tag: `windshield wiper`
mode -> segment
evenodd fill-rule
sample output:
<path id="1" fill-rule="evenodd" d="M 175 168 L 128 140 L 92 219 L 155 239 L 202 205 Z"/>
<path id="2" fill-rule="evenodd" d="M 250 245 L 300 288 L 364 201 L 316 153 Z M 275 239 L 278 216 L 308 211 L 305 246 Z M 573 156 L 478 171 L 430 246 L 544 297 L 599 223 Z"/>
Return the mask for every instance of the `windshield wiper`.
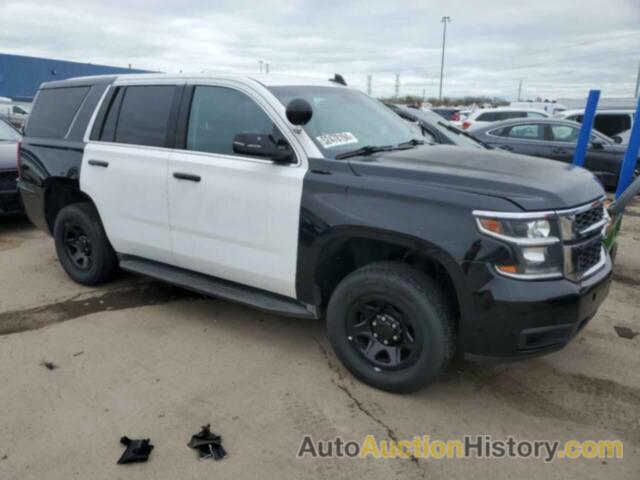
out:
<path id="1" fill-rule="evenodd" d="M 402 142 L 396 146 L 400 148 L 412 147 L 425 144 L 425 140 L 414 139 L 412 139 L 406 142 Z"/>
<path id="2" fill-rule="evenodd" d="M 380 152 L 389 151 L 393 150 L 393 147 L 391 145 L 379 146 L 375 146 L 367 145 L 352 151 L 345 152 L 340 154 L 336 155 L 335 159 L 344 159 L 356 156 L 365 156 Z"/>

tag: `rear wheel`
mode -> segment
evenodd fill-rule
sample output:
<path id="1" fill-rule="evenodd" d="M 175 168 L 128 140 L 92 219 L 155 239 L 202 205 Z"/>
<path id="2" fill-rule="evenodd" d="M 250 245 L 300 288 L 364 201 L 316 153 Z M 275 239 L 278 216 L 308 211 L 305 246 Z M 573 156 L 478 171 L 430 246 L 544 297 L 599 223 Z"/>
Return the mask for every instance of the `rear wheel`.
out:
<path id="1" fill-rule="evenodd" d="M 424 273 L 408 265 L 394 262 L 380 262 L 362 268 L 347 276 L 338 286 L 331 297 L 327 312 L 327 324 L 329 339 L 336 354 L 342 362 L 357 378 L 375 387 L 392 392 L 409 392 L 418 390 L 432 382 L 443 372 L 453 354 L 453 320 L 445 297 L 436 283 Z"/>
<path id="2" fill-rule="evenodd" d="M 60 262 L 67 274 L 75 281 L 84 285 L 97 285 L 111 280 L 116 274 L 118 270 L 118 263 L 116 255 L 106 236 L 97 211 L 91 203 L 78 203 L 63 208 L 56 217 L 54 228 L 54 236 L 57 254 Z"/>

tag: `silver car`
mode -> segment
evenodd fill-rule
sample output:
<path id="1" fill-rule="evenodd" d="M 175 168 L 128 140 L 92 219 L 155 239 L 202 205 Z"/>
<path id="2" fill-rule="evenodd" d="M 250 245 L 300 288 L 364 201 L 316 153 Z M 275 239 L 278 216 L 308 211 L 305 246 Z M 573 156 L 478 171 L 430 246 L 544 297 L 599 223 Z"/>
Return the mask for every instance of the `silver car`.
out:
<path id="1" fill-rule="evenodd" d="M 18 176 L 17 167 L 17 159 L 18 143 L 21 139 L 21 134 L 5 120 L 0 119 L 0 215 L 7 214 L 23 213 L 23 208 L 17 188 L 16 180 Z"/>

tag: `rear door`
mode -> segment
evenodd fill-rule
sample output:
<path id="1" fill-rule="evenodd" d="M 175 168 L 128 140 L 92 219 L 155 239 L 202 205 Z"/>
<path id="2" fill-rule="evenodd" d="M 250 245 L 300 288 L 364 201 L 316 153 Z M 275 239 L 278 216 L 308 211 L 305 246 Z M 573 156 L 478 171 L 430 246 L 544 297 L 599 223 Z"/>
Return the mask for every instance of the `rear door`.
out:
<path id="1" fill-rule="evenodd" d="M 134 85 L 114 87 L 101 111 L 104 115 L 99 114 L 84 152 L 80 178 L 81 189 L 92 198 L 98 210 L 108 237 L 117 252 L 173 264 L 169 229 L 167 175 L 170 150 L 170 128 L 172 108 L 176 108 L 181 86 L 166 85 Z"/>
<path id="2" fill-rule="evenodd" d="M 171 154 L 168 178 L 172 243 L 176 263 L 183 268 L 295 298 L 296 294 L 295 284 L 300 212 L 303 179 L 306 171 L 306 158 L 285 122 L 268 102 L 251 89 L 232 83 L 189 86 L 180 115 L 179 131 L 184 128 L 184 137 L 177 141 L 176 150 Z M 233 136 L 242 133 L 272 134 L 286 140 L 296 152 L 297 163 L 292 165 L 279 164 L 270 160 L 236 154 L 233 150 Z"/>
<path id="3" fill-rule="evenodd" d="M 493 145 L 498 145 L 501 149 L 514 153 L 550 158 L 550 150 L 546 144 L 544 136 L 544 125 L 539 123 L 523 123 L 500 128 L 487 132 Z"/>

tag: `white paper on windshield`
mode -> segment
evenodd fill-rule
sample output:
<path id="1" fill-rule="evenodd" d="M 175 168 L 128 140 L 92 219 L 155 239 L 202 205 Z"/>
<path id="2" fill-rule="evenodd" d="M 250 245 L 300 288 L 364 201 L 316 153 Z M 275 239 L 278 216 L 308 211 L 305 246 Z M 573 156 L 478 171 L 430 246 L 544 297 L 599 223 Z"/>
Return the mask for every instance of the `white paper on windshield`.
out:
<path id="1" fill-rule="evenodd" d="M 357 138 L 350 132 L 343 132 L 339 133 L 326 134 L 321 136 L 316 137 L 319 143 L 325 148 L 331 148 L 335 147 L 349 144 L 358 143 Z"/>

